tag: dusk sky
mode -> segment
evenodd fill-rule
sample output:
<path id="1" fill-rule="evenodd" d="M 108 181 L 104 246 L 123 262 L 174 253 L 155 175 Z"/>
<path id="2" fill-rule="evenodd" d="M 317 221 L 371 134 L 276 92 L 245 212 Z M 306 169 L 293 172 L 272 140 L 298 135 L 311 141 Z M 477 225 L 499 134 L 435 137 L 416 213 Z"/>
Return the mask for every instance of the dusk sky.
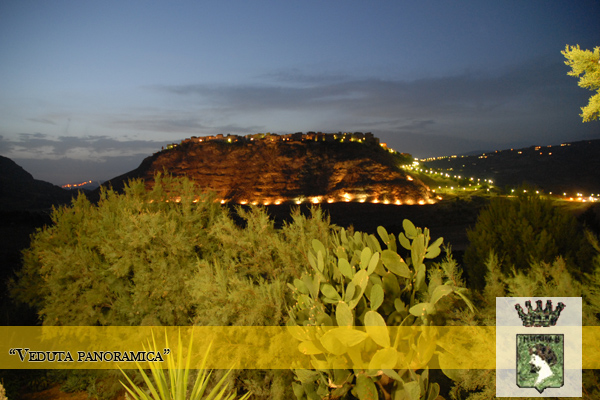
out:
<path id="1" fill-rule="evenodd" d="M 372 132 L 391 148 L 420 158 L 600 138 L 600 120 L 583 124 L 579 115 L 593 93 L 577 86 L 578 79 L 570 77 L 561 52 L 567 44 L 589 49 L 600 46 L 600 3 L 596 1 L 401 1 L 397 0 L 359 1 L 326 0 L 312 1 L 122 1 L 27 1 L 9 0 L 0 2 L 0 155 L 10 157 L 35 177 L 58 185 L 89 180 L 107 180 L 136 168 L 142 160 L 165 145 L 192 136 L 227 134 L 360 131 Z"/>

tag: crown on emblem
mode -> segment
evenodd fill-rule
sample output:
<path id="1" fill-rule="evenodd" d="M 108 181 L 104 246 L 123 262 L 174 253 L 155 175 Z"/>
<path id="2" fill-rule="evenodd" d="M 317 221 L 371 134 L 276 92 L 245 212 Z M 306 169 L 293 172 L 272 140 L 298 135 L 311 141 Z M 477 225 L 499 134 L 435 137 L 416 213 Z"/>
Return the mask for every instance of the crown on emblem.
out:
<path id="1" fill-rule="evenodd" d="M 525 327 L 544 327 L 555 326 L 561 312 L 566 306 L 560 301 L 553 312 L 552 307 L 552 301 L 547 299 L 546 308 L 542 310 L 542 300 L 536 300 L 537 307 L 534 311 L 530 301 L 524 302 L 528 312 L 527 315 L 523 310 L 520 304 L 516 304 L 515 307 Z"/>

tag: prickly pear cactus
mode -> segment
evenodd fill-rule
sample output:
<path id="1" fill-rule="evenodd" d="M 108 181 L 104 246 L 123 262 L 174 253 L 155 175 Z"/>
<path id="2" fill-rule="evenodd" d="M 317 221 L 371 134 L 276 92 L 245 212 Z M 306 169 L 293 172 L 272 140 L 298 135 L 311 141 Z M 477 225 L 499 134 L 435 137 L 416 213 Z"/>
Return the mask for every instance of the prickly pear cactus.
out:
<path id="1" fill-rule="evenodd" d="M 439 384 L 429 382 L 428 366 L 442 349 L 437 346 L 438 331 L 432 322 L 444 297 L 452 301 L 462 301 L 473 308 L 454 270 L 432 262 L 441 253 L 442 237 L 431 243 L 428 229 L 416 228 L 409 220 L 403 220 L 404 232 L 397 238 L 380 226 L 377 231 L 385 250 L 376 236 L 358 232 L 351 234 L 343 229 L 333 235 L 331 243 L 324 244 L 314 239 L 308 257 L 310 266 L 301 277 L 290 284 L 296 303 L 289 311 L 288 331 L 299 341 L 298 350 L 310 356 L 314 370 L 295 370 L 294 393 L 298 399 L 335 399 L 339 398 L 435 400 L 439 393 Z M 405 258 L 400 255 L 398 246 L 411 254 Z"/>

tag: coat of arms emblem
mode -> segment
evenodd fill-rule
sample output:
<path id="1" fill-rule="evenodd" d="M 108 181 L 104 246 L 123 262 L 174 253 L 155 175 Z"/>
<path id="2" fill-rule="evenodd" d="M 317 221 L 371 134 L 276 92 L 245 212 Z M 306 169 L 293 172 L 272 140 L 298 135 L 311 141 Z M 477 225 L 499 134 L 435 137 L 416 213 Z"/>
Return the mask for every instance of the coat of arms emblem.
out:
<path id="1" fill-rule="evenodd" d="M 564 384 L 564 334 L 543 334 L 537 333 L 535 334 L 517 334 L 516 343 L 517 347 L 516 366 L 517 386 L 521 388 L 535 388 L 540 394 L 547 388 L 561 388 Z M 552 301 L 548 299 L 545 309 L 542 309 L 542 301 L 538 299 L 536 310 L 532 308 L 531 301 L 524 302 L 528 312 L 526 314 L 519 303 L 514 306 L 525 327 L 548 327 L 555 326 L 561 312 L 566 307 L 561 301 L 553 311 Z"/>

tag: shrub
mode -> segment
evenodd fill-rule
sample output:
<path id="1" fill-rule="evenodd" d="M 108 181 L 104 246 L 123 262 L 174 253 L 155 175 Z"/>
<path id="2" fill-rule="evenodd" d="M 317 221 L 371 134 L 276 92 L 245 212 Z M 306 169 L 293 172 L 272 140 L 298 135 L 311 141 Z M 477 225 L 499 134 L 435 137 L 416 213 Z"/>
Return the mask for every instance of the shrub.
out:
<path id="1" fill-rule="evenodd" d="M 441 238 L 430 243 L 429 231 L 416 228 L 408 219 L 403 221 L 404 232 L 399 235 L 399 246 L 411 252 L 405 260 L 400 256 L 397 239 L 382 227 L 377 228 L 380 237 L 387 248 L 383 250 L 377 238 L 360 232 L 348 233 L 343 229 L 328 242 L 314 240 L 309 258 L 310 268 L 291 286 L 296 302 L 290 313 L 290 332 L 300 341 L 299 350 L 311 355 L 315 371 L 295 370 L 294 393 L 298 399 L 345 398 L 373 399 L 388 398 L 435 399 L 441 390 L 437 383 L 430 383 L 427 365 L 436 355 L 437 326 L 445 324 L 452 308 L 460 308 L 462 302 L 473 308 L 468 298 L 456 265 L 449 257 L 439 264 L 431 262 L 440 254 Z M 414 330 L 408 335 L 393 332 L 389 326 L 434 326 L 427 334 Z M 314 330 L 303 330 L 305 326 L 320 327 Z M 368 368 L 357 367 L 365 362 Z"/>
<path id="2" fill-rule="evenodd" d="M 588 240 L 595 253 L 591 263 L 591 273 L 585 273 L 581 280 L 575 278 L 567 266 L 564 259 L 558 257 L 550 263 L 542 262 L 533 262 L 527 271 L 515 271 L 509 274 L 501 272 L 502 266 L 496 256 L 492 253 L 486 262 L 485 287 L 478 301 L 479 306 L 477 315 L 463 315 L 462 323 L 471 325 L 492 326 L 496 325 L 495 316 L 496 297 L 582 297 L 582 326 L 600 326 L 600 247 L 595 237 L 588 235 Z M 476 400 L 494 398 L 496 393 L 495 380 L 495 370 L 466 370 L 461 372 L 459 377 L 450 393 L 453 399 L 470 400 Z M 583 370 L 583 398 L 591 399 L 600 398 L 600 373 L 596 370 Z"/>
<path id="3" fill-rule="evenodd" d="M 592 251 L 576 221 L 575 217 L 566 211 L 557 207 L 550 201 L 535 195 L 524 193 L 515 198 L 495 198 L 480 212 L 475 227 L 467 232 L 470 243 L 464 254 L 464 263 L 469 285 L 472 289 L 482 290 L 485 285 L 486 263 L 492 250 L 498 258 L 502 274 L 507 275 L 513 267 L 518 271 L 528 271 L 532 262 L 540 262 L 551 263 L 559 256 L 563 257 L 570 272 L 575 278 L 580 279 L 583 273 L 590 273 Z"/>
<path id="4" fill-rule="evenodd" d="M 193 185 L 190 181 L 158 177 L 153 190 L 147 191 L 142 181 L 132 181 L 125 187 L 123 195 L 103 188 L 98 206 L 93 204 L 81 194 L 73 202 L 71 206 L 55 209 L 52 214 L 53 225 L 37 231 L 33 236 L 31 247 L 24 252 L 24 266 L 11 290 L 14 297 L 37 308 L 43 325 L 187 325 L 192 318 L 194 307 L 187 283 L 197 271 L 197 258 L 214 252 L 214 244 L 207 230 L 214 219 L 224 211 L 207 196 L 194 204 Z M 181 196 L 181 202 L 166 201 L 175 196 Z"/>
<path id="5" fill-rule="evenodd" d="M 68 206 L 55 209 L 52 214 L 52 225 L 39 230 L 33 235 L 31 247 L 24 252 L 24 266 L 10 286 L 13 298 L 35 307 L 43 325 L 117 325 L 121 326 L 154 325 L 280 325 L 285 323 L 291 296 L 285 284 L 300 276 L 299 266 L 305 263 L 312 238 L 327 241 L 331 228 L 329 221 L 317 208 L 308 217 L 295 210 L 290 221 L 278 230 L 263 208 L 236 209 L 243 226 L 237 225 L 227 209 L 214 202 L 211 194 L 199 194 L 191 180 L 157 175 L 152 189 L 146 189 L 143 180 L 129 181 L 121 194 L 109 189 L 103 189 L 98 204 L 93 204 L 81 194 Z M 228 379 L 245 392 L 252 391 L 255 398 L 286 398 L 290 391 L 292 376 L 289 371 L 233 371 Z M 103 387 L 116 388 L 114 375 L 98 371 Z M 85 374 L 80 378 L 90 381 Z M 79 383 L 70 381 L 70 387 Z"/>
<path id="6" fill-rule="evenodd" d="M 162 367 L 149 363 L 152 380 L 137 361 L 136 364 L 143 378 L 145 385 L 139 385 L 133 382 L 125 372 L 121 370 L 128 384 L 121 382 L 125 389 L 134 400 L 200 400 L 204 399 L 215 400 L 236 400 L 236 393 L 226 394 L 231 391 L 225 381 L 228 374 L 224 375 L 209 391 L 208 387 L 212 372 L 208 372 L 204 367 L 210 350 L 209 346 L 190 391 L 190 364 L 192 356 L 192 346 L 193 338 L 190 338 L 186 359 L 186 364 L 183 363 L 183 348 L 180 335 L 177 350 L 177 364 L 174 360 L 175 354 L 168 358 L 168 369 L 166 375 Z M 160 351 L 153 337 L 153 344 L 148 348 Z M 246 393 L 239 400 L 246 400 L 250 397 L 251 393 Z M 168 341 L 164 347 L 168 348 Z"/>

